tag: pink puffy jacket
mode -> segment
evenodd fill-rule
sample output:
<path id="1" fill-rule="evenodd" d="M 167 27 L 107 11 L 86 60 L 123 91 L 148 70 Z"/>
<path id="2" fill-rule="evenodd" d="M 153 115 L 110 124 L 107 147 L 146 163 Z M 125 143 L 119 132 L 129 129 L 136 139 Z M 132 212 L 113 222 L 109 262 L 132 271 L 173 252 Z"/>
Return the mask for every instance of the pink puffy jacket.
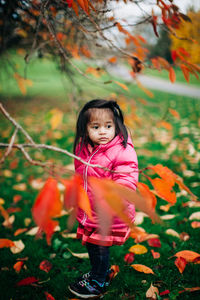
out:
<path id="1" fill-rule="evenodd" d="M 120 173 L 112 173 L 99 168 L 88 167 L 79 161 L 75 159 L 75 167 L 76 173 L 82 175 L 84 182 L 84 188 L 88 195 L 89 199 L 91 203 L 91 207 L 93 208 L 93 196 L 90 185 L 88 184 L 87 179 L 88 176 L 92 176 L 100 178 L 108 178 L 113 180 L 120 184 L 135 190 L 137 185 L 138 179 L 138 168 L 137 157 L 130 137 L 129 136 L 126 148 L 122 145 L 122 141 L 120 137 L 116 136 L 113 140 L 108 143 L 104 145 L 100 145 L 93 147 L 91 154 L 85 145 L 78 156 L 81 158 L 87 162 L 100 165 L 112 170 L 119 172 Z M 94 222 L 91 221 L 82 209 L 79 209 L 77 216 L 77 220 L 83 225 L 93 227 L 95 228 L 98 227 L 98 219 L 94 210 L 93 213 Z M 112 229 L 118 229 L 122 228 L 126 225 L 118 217 L 114 217 L 113 220 Z M 134 205 L 129 203 L 127 208 L 130 216 L 131 220 L 134 221 L 135 211 Z M 78 153 L 79 146 L 78 145 L 76 153 Z"/>

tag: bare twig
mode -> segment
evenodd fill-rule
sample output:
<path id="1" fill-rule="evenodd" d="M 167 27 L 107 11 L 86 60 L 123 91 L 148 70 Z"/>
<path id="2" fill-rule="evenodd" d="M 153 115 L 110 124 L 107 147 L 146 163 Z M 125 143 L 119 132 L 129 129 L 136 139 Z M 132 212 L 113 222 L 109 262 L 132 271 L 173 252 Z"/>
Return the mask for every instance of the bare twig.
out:
<path id="1" fill-rule="evenodd" d="M 4 162 L 6 158 L 10 153 L 12 149 L 14 143 L 18 130 L 18 128 L 15 128 L 15 130 L 12 136 L 9 145 L 8 143 L 8 147 L 5 153 L 1 159 L 0 160 L 0 164 Z"/>
<path id="2" fill-rule="evenodd" d="M 24 130 L 22 126 L 15 121 L 4 108 L 1 102 L 0 104 L 0 111 L 2 111 L 2 112 L 7 119 L 15 126 L 15 128 L 21 131 L 32 145 L 35 145 L 35 143 L 29 134 Z"/>

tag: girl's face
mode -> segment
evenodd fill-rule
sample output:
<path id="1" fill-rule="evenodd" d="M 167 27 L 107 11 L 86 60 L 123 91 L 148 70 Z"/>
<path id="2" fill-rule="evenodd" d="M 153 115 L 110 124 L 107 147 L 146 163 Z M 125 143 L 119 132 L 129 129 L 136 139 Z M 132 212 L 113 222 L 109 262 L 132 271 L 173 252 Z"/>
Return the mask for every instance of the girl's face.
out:
<path id="1" fill-rule="evenodd" d="M 112 140 L 115 136 L 115 124 L 113 120 L 113 114 L 111 110 L 107 109 L 91 109 L 90 121 L 88 122 L 87 127 L 87 132 L 90 139 L 93 143 L 95 145 L 106 144 Z"/>

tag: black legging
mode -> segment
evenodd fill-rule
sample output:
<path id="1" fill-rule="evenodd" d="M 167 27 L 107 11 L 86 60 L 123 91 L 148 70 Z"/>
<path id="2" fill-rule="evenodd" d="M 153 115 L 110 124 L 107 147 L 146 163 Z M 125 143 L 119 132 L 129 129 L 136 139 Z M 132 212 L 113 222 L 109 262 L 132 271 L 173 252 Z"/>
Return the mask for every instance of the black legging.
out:
<path id="1" fill-rule="evenodd" d="M 101 246 L 89 243 L 86 243 L 86 245 L 88 252 L 91 265 L 91 277 L 101 283 L 105 282 L 106 275 L 109 268 L 109 247 L 105 246 Z"/>

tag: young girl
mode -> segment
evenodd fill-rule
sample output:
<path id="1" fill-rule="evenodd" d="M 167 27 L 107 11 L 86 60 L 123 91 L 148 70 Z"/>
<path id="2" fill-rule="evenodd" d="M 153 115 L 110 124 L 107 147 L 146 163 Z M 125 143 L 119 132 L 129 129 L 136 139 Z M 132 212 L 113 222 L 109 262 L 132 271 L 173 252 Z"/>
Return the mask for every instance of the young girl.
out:
<path id="1" fill-rule="evenodd" d="M 89 255 L 91 265 L 91 269 L 88 273 L 84 274 L 73 284 L 69 285 L 69 290 L 78 297 L 85 298 L 89 298 L 101 296 L 105 292 L 105 288 L 108 284 L 109 280 L 109 247 L 113 245 L 123 245 L 129 236 L 130 230 L 128 226 L 120 220 L 117 216 L 113 218 L 113 222 L 108 236 L 102 238 L 99 232 L 97 216 L 93 205 L 94 197 L 90 186 L 87 181 L 88 176 L 94 176 L 100 178 L 108 178 L 134 190 L 136 189 L 138 178 L 138 170 L 137 157 L 131 139 L 128 135 L 121 109 L 115 101 L 110 101 L 98 99 L 87 102 L 80 112 L 77 123 L 76 134 L 74 145 L 74 153 L 85 161 L 91 164 L 97 164 L 106 167 L 113 172 L 106 171 L 100 168 L 95 168 L 87 166 L 79 161 L 75 160 L 75 171 L 83 176 L 84 188 L 87 193 L 93 209 L 93 220 L 90 220 L 83 210 L 79 209 L 77 217 L 79 224 L 77 231 L 77 238 L 82 239 L 82 244 L 86 245 Z M 130 218 L 134 221 L 135 210 L 133 204 L 127 204 Z"/>

